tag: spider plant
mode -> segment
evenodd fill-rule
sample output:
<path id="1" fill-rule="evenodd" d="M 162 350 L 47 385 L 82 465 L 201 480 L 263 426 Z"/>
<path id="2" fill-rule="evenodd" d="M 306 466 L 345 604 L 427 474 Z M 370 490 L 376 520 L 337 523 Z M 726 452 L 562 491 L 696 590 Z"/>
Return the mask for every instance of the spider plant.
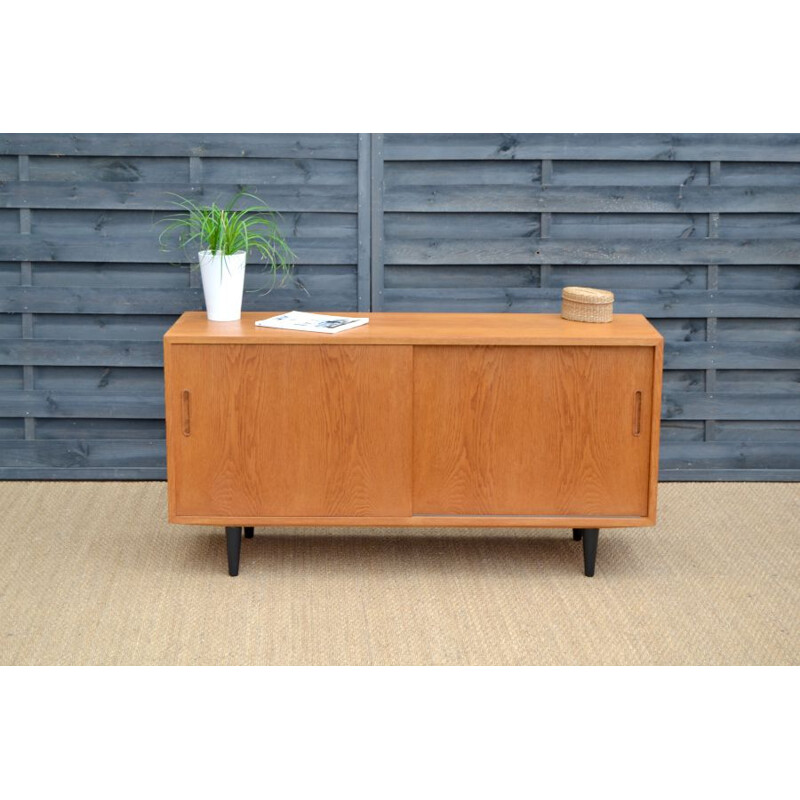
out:
<path id="1" fill-rule="evenodd" d="M 224 208 L 215 202 L 210 205 L 199 206 L 190 199 L 170 192 L 177 200 L 172 202 L 182 210 L 159 221 L 165 225 L 158 239 L 163 251 L 169 250 L 169 240 L 177 234 L 177 245 L 183 249 L 194 246 L 201 250 L 210 251 L 212 255 L 221 254 L 220 270 L 226 262 L 226 256 L 242 253 L 256 252 L 265 262 L 265 269 L 271 273 L 274 285 L 279 275 L 282 283 L 291 271 L 294 255 L 280 231 L 275 219 L 278 214 L 272 210 L 257 196 L 244 192 L 238 192 Z M 246 207 L 234 210 L 241 198 L 257 202 Z M 192 260 L 192 270 L 199 266 Z"/>

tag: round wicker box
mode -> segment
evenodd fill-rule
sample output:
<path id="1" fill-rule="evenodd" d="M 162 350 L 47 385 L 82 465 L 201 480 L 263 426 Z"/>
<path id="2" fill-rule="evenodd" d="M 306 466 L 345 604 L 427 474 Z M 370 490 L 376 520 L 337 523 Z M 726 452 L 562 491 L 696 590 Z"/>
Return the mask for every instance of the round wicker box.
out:
<path id="1" fill-rule="evenodd" d="M 603 323 L 612 321 L 614 295 L 610 291 L 581 287 L 565 287 L 562 291 L 562 305 L 561 316 L 566 319 L 580 322 Z"/>

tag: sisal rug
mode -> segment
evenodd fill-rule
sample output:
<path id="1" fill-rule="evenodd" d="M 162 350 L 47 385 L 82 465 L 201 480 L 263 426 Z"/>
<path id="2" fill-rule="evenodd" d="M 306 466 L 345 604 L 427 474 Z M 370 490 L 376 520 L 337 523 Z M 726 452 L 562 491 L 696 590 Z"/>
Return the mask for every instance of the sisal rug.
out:
<path id="1" fill-rule="evenodd" d="M 800 483 L 662 483 L 657 528 L 601 531 L 595 578 L 583 577 L 581 547 L 567 530 L 256 529 L 256 539 L 243 541 L 240 577 L 227 577 L 223 529 L 168 525 L 164 483 L 0 482 L 0 663 L 7 665 L 553 665 L 796 664 L 800 661 L 798 633 L 800 545 Z"/>

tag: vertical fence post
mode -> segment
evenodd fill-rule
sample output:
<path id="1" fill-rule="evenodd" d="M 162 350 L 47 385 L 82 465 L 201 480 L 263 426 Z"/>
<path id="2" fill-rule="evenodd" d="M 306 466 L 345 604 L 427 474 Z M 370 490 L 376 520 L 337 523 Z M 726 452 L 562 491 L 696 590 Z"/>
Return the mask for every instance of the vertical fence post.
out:
<path id="1" fill-rule="evenodd" d="M 200 157 L 189 156 L 189 182 L 193 188 L 202 184 L 203 179 L 202 172 L 202 162 Z M 199 269 L 192 269 L 193 264 L 189 263 L 189 286 L 192 288 L 201 288 L 201 283 L 200 273 Z"/>
<path id="2" fill-rule="evenodd" d="M 368 133 L 358 133 L 358 239 L 357 256 L 358 260 L 357 275 L 357 311 L 369 311 L 371 304 L 371 271 L 370 267 L 371 249 L 371 153 L 372 135 Z"/>
<path id="3" fill-rule="evenodd" d="M 371 151 L 371 306 L 373 311 L 381 311 L 384 307 L 384 256 L 385 252 L 383 226 L 383 194 L 384 190 L 383 181 L 383 134 L 371 134 Z"/>
<path id="4" fill-rule="evenodd" d="M 718 264 L 708 264 L 707 269 L 707 289 L 709 292 L 718 290 Z M 719 237 L 719 230 L 720 216 L 718 212 L 711 212 L 708 216 L 708 237 L 714 239 Z M 713 343 L 717 338 L 717 319 L 715 315 L 709 315 L 706 320 L 706 341 Z M 708 396 L 716 391 L 716 369 L 712 367 L 705 370 L 705 391 Z M 720 169 L 721 165 L 719 161 L 710 161 L 709 166 L 709 184 L 713 186 L 719 182 Z M 716 437 L 715 420 L 704 420 L 704 441 L 713 441 Z"/>
<path id="5" fill-rule="evenodd" d="M 552 182 L 552 159 L 542 159 L 541 163 L 540 180 L 540 184 L 543 189 Z M 540 212 L 540 239 L 547 239 L 550 235 L 550 229 L 552 217 L 551 212 Z M 539 268 L 540 270 L 540 288 L 549 288 L 551 279 L 551 264 L 541 264 Z"/>
<path id="6" fill-rule="evenodd" d="M 27 208 L 19 208 L 19 225 L 20 235 L 31 235 L 31 210 Z M 23 312 L 21 316 L 22 328 L 22 339 L 33 339 L 33 315 L 29 312 Z M 32 261 L 22 261 L 20 265 L 20 285 L 25 286 L 32 286 Z M 18 155 L 18 175 L 20 183 L 29 181 L 29 155 Z M 28 391 L 34 390 L 34 366 L 25 364 L 23 368 L 23 390 Z M 27 416 L 24 419 L 24 439 L 29 440 L 35 439 L 35 419 Z"/>

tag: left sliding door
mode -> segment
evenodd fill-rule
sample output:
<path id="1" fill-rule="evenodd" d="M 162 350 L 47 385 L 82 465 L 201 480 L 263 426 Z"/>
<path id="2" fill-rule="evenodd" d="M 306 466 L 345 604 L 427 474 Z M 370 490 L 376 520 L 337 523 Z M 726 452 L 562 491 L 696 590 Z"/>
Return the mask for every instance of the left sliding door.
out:
<path id="1" fill-rule="evenodd" d="M 412 354 L 408 346 L 172 344 L 166 365 L 166 394 L 170 519 L 185 517 L 198 518 L 400 516 L 411 515 L 411 472 Z"/>

